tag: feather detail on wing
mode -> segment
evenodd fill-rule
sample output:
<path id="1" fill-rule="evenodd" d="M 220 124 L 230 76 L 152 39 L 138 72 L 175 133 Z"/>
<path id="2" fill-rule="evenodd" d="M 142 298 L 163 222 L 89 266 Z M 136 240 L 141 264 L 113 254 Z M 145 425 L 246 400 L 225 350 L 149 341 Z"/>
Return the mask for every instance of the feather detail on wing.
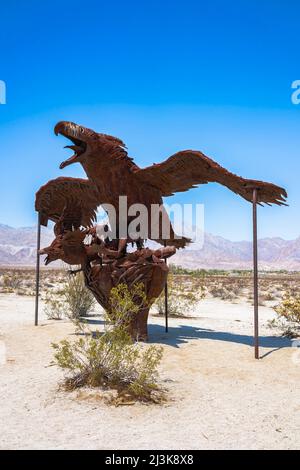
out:
<path id="1" fill-rule="evenodd" d="M 98 191 L 94 184 L 88 180 L 78 178 L 64 177 L 60 177 L 50 181 L 39 189 L 36 194 L 35 207 L 36 211 L 40 213 L 42 225 L 47 225 L 49 219 L 59 225 L 62 221 L 65 228 L 69 230 L 75 229 L 81 226 L 89 228 L 96 219 L 96 211 L 101 202 Z"/>
<path id="2" fill-rule="evenodd" d="M 271 183 L 242 178 L 230 172 L 199 151 L 185 150 L 175 154 L 163 162 L 143 169 L 139 169 L 135 171 L 136 176 L 140 179 L 142 185 L 144 183 L 150 184 L 158 189 L 162 192 L 162 196 L 170 196 L 177 192 L 182 192 L 195 187 L 200 184 L 206 184 L 210 182 L 216 182 L 222 184 L 248 201 L 252 201 L 253 187 L 258 190 L 258 203 L 284 205 L 287 195 L 286 190 Z"/>

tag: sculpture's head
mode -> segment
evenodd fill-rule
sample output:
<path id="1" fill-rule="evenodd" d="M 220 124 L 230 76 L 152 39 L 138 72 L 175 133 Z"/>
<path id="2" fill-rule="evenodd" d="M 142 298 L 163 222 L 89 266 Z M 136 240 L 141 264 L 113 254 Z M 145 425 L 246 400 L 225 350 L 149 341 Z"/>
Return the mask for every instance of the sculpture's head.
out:
<path id="1" fill-rule="evenodd" d="M 53 242 L 49 246 L 39 250 L 39 254 L 42 255 L 47 255 L 45 259 L 45 265 L 47 265 L 50 263 L 59 259 L 63 259 L 64 255 L 64 252 L 62 244 L 62 235 L 60 235 L 55 238 Z"/>
<path id="2" fill-rule="evenodd" d="M 124 149 L 125 145 L 120 139 L 108 135 L 95 132 L 92 130 L 68 121 L 61 121 L 55 126 L 54 131 L 56 135 L 60 134 L 69 139 L 73 145 L 69 145 L 65 147 L 73 150 L 74 154 L 60 165 L 60 170 L 73 163 L 79 162 L 83 164 L 89 159 L 94 157 L 100 159 L 104 149 L 108 150 L 114 147 L 121 149 Z"/>
<path id="3" fill-rule="evenodd" d="M 85 236 L 85 232 L 81 232 L 79 229 L 74 231 L 68 231 L 62 234 L 56 236 L 52 243 L 47 247 L 39 250 L 39 255 L 47 255 L 45 261 L 45 265 L 57 260 L 61 260 L 68 264 L 73 265 L 78 265 L 85 261 L 87 257 L 86 249 L 83 243 Z"/>

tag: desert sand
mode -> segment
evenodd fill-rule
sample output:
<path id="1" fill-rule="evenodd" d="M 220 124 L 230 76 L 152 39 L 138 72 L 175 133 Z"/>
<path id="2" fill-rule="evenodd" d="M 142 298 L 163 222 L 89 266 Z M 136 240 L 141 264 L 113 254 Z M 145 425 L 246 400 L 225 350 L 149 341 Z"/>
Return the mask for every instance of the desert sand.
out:
<path id="1" fill-rule="evenodd" d="M 267 320 L 275 315 L 270 307 L 260 307 L 261 360 L 253 359 L 252 336 L 253 331 L 252 308 L 249 304 L 234 304 L 216 299 L 206 299 L 199 303 L 195 314 L 198 318 L 169 318 L 169 334 L 164 332 L 164 319 L 156 316 L 150 316 L 150 342 L 164 345 L 164 355 L 160 370 L 162 383 L 168 390 L 168 403 L 161 405 L 138 404 L 117 407 L 107 405 L 101 397 L 101 391 L 84 390 L 72 392 L 58 391 L 58 383 L 63 376 L 61 371 L 50 365 L 53 353 L 50 343 L 74 334 L 74 327 L 68 320 L 56 321 L 45 319 L 41 302 L 40 326 L 33 326 L 34 298 L 12 294 L 0 294 L 0 347 L 2 356 L 0 391 L 1 404 L 0 411 L 0 449 L 230 449 L 300 449 L 300 350 L 291 346 L 291 341 L 277 336 L 267 325 Z M 103 328 L 100 315 L 93 318 L 95 328 Z"/>

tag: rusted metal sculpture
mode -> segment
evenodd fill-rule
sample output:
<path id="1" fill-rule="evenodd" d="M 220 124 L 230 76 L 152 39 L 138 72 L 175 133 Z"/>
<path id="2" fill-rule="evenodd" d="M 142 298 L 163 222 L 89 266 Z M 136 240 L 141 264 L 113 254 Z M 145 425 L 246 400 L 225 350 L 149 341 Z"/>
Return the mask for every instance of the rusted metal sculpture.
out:
<path id="1" fill-rule="evenodd" d="M 119 206 L 119 196 L 127 196 L 127 203 L 129 207 L 134 204 L 143 204 L 148 210 L 148 226 L 151 227 L 151 206 L 155 204 L 162 205 L 162 198 L 209 182 L 219 182 L 252 203 L 254 189 L 259 204 L 284 204 L 287 195 L 284 189 L 273 184 L 254 180 L 245 179 L 231 173 L 203 154 L 199 151 L 187 150 L 177 153 L 161 163 L 142 169 L 138 167 L 128 155 L 124 144 L 120 139 L 107 135 L 98 133 L 70 122 L 59 122 L 55 128 L 55 133 L 69 138 L 73 144 L 67 147 L 74 150 L 74 155 L 60 165 L 60 169 L 80 161 L 89 179 L 62 177 L 50 181 L 37 192 L 35 207 L 39 214 L 40 223 L 46 226 L 49 219 L 55 222 L 54 231 L 56 238 L 50 246 L 39 252 L 47 255 L 46 264 L 59 258 L 70 265 L 80 265 L 84 274 L 86 285 L 93 293 L 98 302 L 109 311 L 109 297 L 111 288 L 124 281 L 129 287 L 138 281 L 144 284 L 149 305 L 141 310 L 132 322 L 131 331 L 134 338 L 140 340 L 147 340 L 147 318 L 151 302 L 160 295 L 166 283 L 168 270 L 165 260 L 174 254 L 177 248 L 184 247 L 191 240 L 176 237 L 169 219 L 170 236 L 166 239 L 163 238 L 160 226 L 158 236 L 153 237 L 150 230 L 148 237 L 164 245 L 162 249 L 152 250 L 143 247 L 143 240 L 136 240 L 137 250 L 132 253 L 127 253 L 127 245 L 133 241 L 129 234 L 125 239 L 119 236 L 119 224 L 122 216 Z M 100 241 L 92 229 L 98 207 L 104 204 L 110 204 L 116 209 L 116 239 Z M 128 226 L 133 219 L 126 214 L 125 226 Z M 86 244 L 86 236 L 92 233 L 90 244 Z"/>

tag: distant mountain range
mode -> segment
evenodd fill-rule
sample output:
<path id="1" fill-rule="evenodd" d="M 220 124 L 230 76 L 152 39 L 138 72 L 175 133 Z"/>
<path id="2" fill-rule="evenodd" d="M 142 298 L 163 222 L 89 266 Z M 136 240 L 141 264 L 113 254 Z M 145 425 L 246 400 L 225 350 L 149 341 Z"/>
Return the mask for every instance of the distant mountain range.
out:
<path id="1" fill-rule="evenodd" d="M 221 237 L 206 233 L 204 237 L 204 244 L 202 248 L 197 245 L 179 251 L 174 255 L 170 261 L 174 264 L 193 269 L 213 269 L 217 268 L 222 269 L 248 269 L 252 267 L 252 243 L 247 241 L 233 242 Z M 34 265 L 35 261 L 36 237 L 36 227 L 13 228 L 0 223 L 0 265 L 5 266 L 11 265 L 20 266 L 29 266 Z M 259 265 L 260 269 L 274 270 L 278 269 L 295 270 L 300 270 L 300 237 L 294 240 L 285 240 L 278 237 L 268 238 L 260 239 L 258 243 L 259 251 Z M 42 227 L 41 247 L 48 246 L 53 239 L 53 230 Z"/>
<path id="2" fill-rule="evenodd" d="M 36 231 L 36 227 L 30 227 L 14 228 L 6 225 L 0 224 L 0 265 L 4 265 L 29 266 L 34 264 L 36 259 L 36 239 L 37 235 Z M 41 246 L 47 246 L 54 238 L 52 230 L 43 227 L 41 235 Z"/>
<path id="3" fill-rule="evenodd" d="M 237 241 L 233 242 L 222 237 L 206 233 L 204 237 L 204 243 L 202 249 L 192 249 L 188 248 L 177 252 L 172 258 L 172 263 L 188 268 L 195 269 L 199 268 L 212 269 L 251 269 L 253 261 L 252 258 L 252 242 L 246 241 Z M 258 248 L 259 268 L 262 270 L 276 270 L 283 269 L 292 271 L 295 270 L 300 270 L 300 237 L 294 240 L 287 240 L 277 237 L 265 238 L 258 240 Z"/>

